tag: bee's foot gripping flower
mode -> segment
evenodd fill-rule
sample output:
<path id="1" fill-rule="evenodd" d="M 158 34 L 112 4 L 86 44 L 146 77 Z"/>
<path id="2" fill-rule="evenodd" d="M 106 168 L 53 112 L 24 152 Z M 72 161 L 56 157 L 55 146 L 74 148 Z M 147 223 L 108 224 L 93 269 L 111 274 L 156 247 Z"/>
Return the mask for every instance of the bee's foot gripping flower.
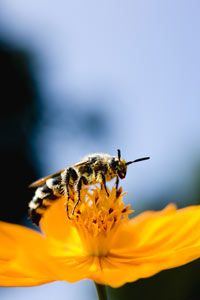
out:
<path id="1" fill-rule="evenodd" d="M 150 276 L 162 270 L 182 265 L 200 257 L 200 233 L 198 229 L 200 225 L 200 206 L 193 206 L 178 210 L 172 203 L 161 211 L 151 211 L 145 212 L 131 219 L 127 216 L 133 211 L 123 203 L 123 196 L 122 189 L 118 193 L 114 187 L 108 194 L 96 186 L 94 189 L 85 188 L 81 190 L 81 200 L 70 220 L 67 216 L 66 209 L 66 201 L 64 197 L 55 202 L 45 213 L 40 222 L 41 233 L 22 226 L 0 222 L 0 286 L 24 286 L 37 285 L 58 280 L 64 280 L 72 282 L 87 278 L 99 283 L 117 287 L 125 283 Z M 68 203 L 70 214 L 75 204 L 71 199 Z"/>

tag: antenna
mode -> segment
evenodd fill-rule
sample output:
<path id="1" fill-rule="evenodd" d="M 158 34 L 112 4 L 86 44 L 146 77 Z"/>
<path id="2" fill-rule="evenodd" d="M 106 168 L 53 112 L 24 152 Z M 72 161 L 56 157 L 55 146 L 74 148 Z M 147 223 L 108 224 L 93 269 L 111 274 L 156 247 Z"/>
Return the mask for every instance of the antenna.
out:
<path id="1" fill-rule="evenodd" d="M 126 165 L 127 165 L 141 161 L 150 159 L 150 157 L 142 157 L 144 158 L 135 159 L 137 160 L 127 162 Z"/>
<path id="2" fill-rule="evenodd" d="M 117 149 L 118 157 L 119 162 L 121 159 L 121 150 L 119 149 Z"/>

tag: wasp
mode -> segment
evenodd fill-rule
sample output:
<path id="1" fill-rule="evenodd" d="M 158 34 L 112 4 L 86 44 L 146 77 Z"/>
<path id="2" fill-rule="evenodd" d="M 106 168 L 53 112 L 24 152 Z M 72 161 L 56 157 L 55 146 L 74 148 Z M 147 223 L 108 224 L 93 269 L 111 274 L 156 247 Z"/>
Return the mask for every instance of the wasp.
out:
<path id="1" fill-rule="evenodd" d="M 32 222 L 38 225 L 41 218 L 46 209 L 55 201 L 61 197 L 66 195 L 67 207 L 67 214 L 69 218 L 68 205 L 69 199 L 76 199 L 72 212 L 73 215 L 80 201 L 80 196 L 81 190 L 84 185 L 89 185 L 100 184 L 102 188 L 104 188 L 108 196 L 109 195 L 106 183 L 115 178 L 116 191 L 118 191 L 119 179 L 125 179 L 127 171 L 127 166 L 133 163 L 149 159 L 151 157 L 144 157 L 131 161 L 127 161 L 121 158 L 121 152 L 118 148 L 117 152 L 117 156 L 113 156 L 103 153 L 98 153 L 90 154 L 85 157 L 79 162 L 73 165 L 48 176 L 40 179 L 32 183 L 29 187 L 37 188 L 34 196 L 29 205 L 29 214 Z"/>

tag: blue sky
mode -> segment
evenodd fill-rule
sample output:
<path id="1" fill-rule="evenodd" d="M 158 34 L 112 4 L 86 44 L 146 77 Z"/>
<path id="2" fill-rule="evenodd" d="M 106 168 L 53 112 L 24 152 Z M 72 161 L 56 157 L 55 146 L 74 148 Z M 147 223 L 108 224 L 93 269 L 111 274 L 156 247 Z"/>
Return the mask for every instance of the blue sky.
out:
<path id="1" fill-rule="evenodd" d="M 160 1 L 156 0 L 118 1 L 88 1 L 51 1 L 2 0 L 0 6 L 0 33 L 7 38 L 31 48 L 37 59 L 37 76 L 44 101 L 53 110 L 56 106 L 61 108 L 65 106 L 65 95 L 71 94 L 76 99 L 74 105 L 80 106 L 84 100 L 85 108 L 94 106 L 103 111 L 110 121 L 112 134 L 104 141 L 94 141 L 75 138 L 68 143 L 57 129 L 51 130 L 46 127 L 38 139 L 36 149 L 41 149 L 41 144 L 47 145 L 43 152 L 38 154 L 44 175 L 73 163 L 89 152 L 107 152 L 115 155 L 117 148 L 121 148 L 125 158 L 129 160 L 146 155 L 151 155 L 151 161 L 139 164 L 130 170 L 123 185 L 126 189 L 134 191 L 134 198 L 138 206 L 154 196 L 166 190 L 179 190 L 184 184 L 184 189 L 193 190 L 190 181 L 197 162 L 199 162 L 200 138 L 200 123 L 199 119 L 200 103 L 200 41 L 199 37 L 200 23 L 200 1 Z M 96 95 L 100 95 L 101 102 L 97 102 Z"/>

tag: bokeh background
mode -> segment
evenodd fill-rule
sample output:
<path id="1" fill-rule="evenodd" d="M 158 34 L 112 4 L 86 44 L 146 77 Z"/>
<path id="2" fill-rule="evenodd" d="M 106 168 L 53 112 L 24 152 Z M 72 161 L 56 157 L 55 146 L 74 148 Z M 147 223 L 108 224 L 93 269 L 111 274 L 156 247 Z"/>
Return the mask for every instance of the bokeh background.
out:
<path id="1" fill-rule="evenodd" d="M 0 216 L 1 220 L 32 226 L 27 219 L 27 205 L 33 194 L 27 187 L 32 181 L 78 161 L 84 155 L 91 152 L 106 152 L 115 155 L 117 147 L 121 149 L 124 158 L 130 160 L 147 155 L 151 156 L 151 160 L 130 167 L 126 179 L 122 182 L 124 189 L 129 192 L 124 201 L 131 202 L 137 213 L 147 209 L 160 209 L 170 202 L 174 202 L 180 207 L 200 203 L 200 5 L 199 1 L 171 0 L 167 1 L 151 0 L 124 0 L 96 1 L 92 0 L 52 1 L 0 0 L 0 97 L 1 101 L 0 118 L 0 157 L 1 205 Z M 126 285 L 118 289 L 109 289 L 110 299 L 138 299 L 195 300 L 200 299 L 200 260 L 185 266 L 162 272 L 150 278 Z M 0 300 L 48 299 L 96 299 L 95 290 L 92 283 L 87 280 L 73 284 L 59 282 L 32 288 L 0 288 Z"/>

